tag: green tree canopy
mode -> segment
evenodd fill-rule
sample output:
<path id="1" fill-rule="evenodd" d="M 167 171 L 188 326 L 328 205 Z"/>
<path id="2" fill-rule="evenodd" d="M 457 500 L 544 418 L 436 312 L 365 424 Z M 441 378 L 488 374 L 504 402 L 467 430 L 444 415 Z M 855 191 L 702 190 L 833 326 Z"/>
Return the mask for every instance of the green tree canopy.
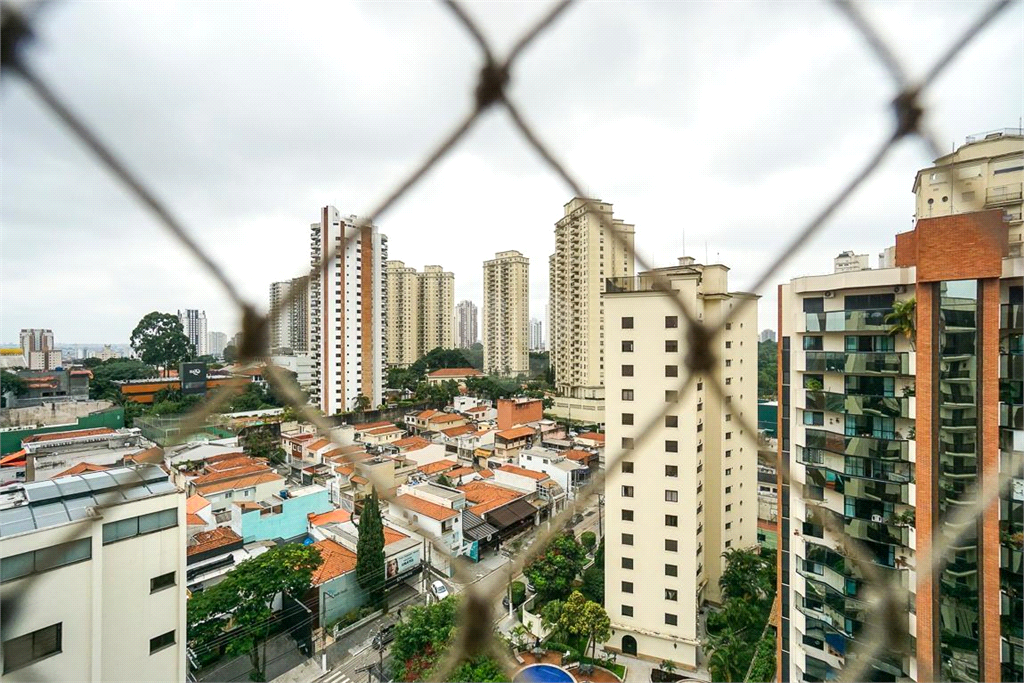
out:
<path id="1" fill-rule="evenodd" d="M 194 357 L 195 350 L 185 334 L 182 324 L 176 315 L 154 311 L 143 317 L 133 331 L 130 340 L 132 348 L 144 363 L 169 369 Z"/>
<path id="2" fill-rule="evenodd" d="M 121 400 L 120 390 L 113 382 L 157 377 L 159 373 L 153 366 L 138 360 L 123 358 L 115 358 L 95 364 L 91 368 L 93 375 L 90 385 L 90 398 L 117 401 Z"/>
<path id="3" fill-rule="evenodd" d="M 371 606 L 383 606 L 385 595 L 384 587 L 386 578 L 385 573 L 384 535 L 382 519 L 376 489 L 372 488 L 370 497 L 364 501 L 359 520 L 359 529 L 357 545 L 356 577 L 360 587 L 369 594 Z"/>
<path id="4" fill-rule="evenodd" d="M 403 610 L 403 618 L 396 626 L 394 632 L 394 640 L 391 646 L 392 664 L 392 675 L 397 680 L 430 680 L 423 677 L 434 665 L 440 654 L 451 638 L 454 630 L 458 604 L 455 598 L 449 598 L 427 606 L 412 606 Z"/>
<path id="5" fill-rule="evenodd" d="M 264 425 L 248 429 L 241 437 L 240 441 L 244 452 L 251 457 L 264 458 L 275 464 L 285 463 L 286 454 L 281 445 L 280 436 L 276 433 L 275 428 L 269 425 Z"/>
<path id="6" fill-rule="evenodd" d="M 271 603 L 280 592 L 298 600 L 309 590 L 313 571 L 322 563 L 319 550 L 312 546 L 288 544 L 275 547 L 254 558 L 243 561 L 220 582 L 193 595 L 188 604 L 188 638 L 190 645 L 200 656 L 219 646 L 227 634 L 227 652 L 234 655 L 247 654 L 252 664 L 254 680 L 265 680 L 266 662 L 261 661 L 259 644 L 267 635 L 272 614 Z"/>
<path id="7" fill-rule="evenodd" d="M 224 361 L 229 364 L 233 363 L 237 360 L 238 356 L 238 352 L 237 347 L 233 344 L 227 344 L 224 349 L 223 354 Z"/>
<path id="8" fill-rule="evenodd" d="M 564 600 L 571 594 L 573 582 L 581 570 L 586 553 L 570 531 L 556 537 L 547 547 L 544 554 L 539 557 L 527 568 L 525 573 L 530 579 L 542 601 L 554 599 Z"/>
<path id="9" fill-rule="evenodd" d="M 600 604 L 586 599 L 580 591 L 573 591 L 562 607 L 560 622 L 563 629 L 569 633 L 577 636 L 586 638 L 585 651 L 593 646 L 595 652 L 597 642 L 605 642 L 611 637 L 610 620 L 605 610 Z"/>
<path id="10" fill-rule="evenodd" d="M 892 311 L 885 316 L 885 322 L 890 323 L 889 335 L 901 334 L 910 342 L 911 348 L 916 350 L 916 297 L 905 300 L 898 300 L 893 303 Z"/>
<path id="11" fill-rule="evenodd" d="M 758 342 L 758 359 L 757 363 L 758 377 L 758 396 L 762 398 L 770 398 L 776 396 L 777 390 L 777 344 L 773 341 Z"/>

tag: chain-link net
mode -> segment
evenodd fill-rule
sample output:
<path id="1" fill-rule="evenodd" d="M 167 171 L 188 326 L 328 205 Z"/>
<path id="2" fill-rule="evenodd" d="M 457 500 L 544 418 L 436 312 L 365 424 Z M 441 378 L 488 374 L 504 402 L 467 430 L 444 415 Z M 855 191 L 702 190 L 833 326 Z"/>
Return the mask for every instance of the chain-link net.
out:
<path id="1" fill-rule="evenodd" d="M 82 120 L 32 67 L 26 51 L 40 4 L 21 9 L 7 2 L 2 8 L 2 65 L 6 75 L 18 75 L 45 105 L 146 208 L 219 284 L 243 315 L 239 361 L 253 366 L 268 356 L 269 329 L 301 290 L 295 287 L 264 316 L 240 292 L 215 259 L 145 184 Z M 982 7 L 976 20 L 950 44 L 921 79 L 915 81 L 858 5 L 848 0 L 834 0 L 833 5 L 860 34 L 866 47 L 884 68 L 899 93 L 892 103 L 892 132 L 879 141 L 873 155 L 785 246 L 754 281 L 750 291 L 763 291 L 804 244 L 814 237 L 857 188 L 871 176 L 898 143 L 909 136 L 922 139 L 937 158 L 942 153 L 935 137 L 924 126 L 923 92 L 993 20 L 1013 2 L 1000 0 Z M 539 135 L 509 93 L 512 70 L 524 52 L 573 6 L 573 0 L 556 1 L 515 43 L 502 59 L 468 11 L 456 0 L 442 2 L 477 44 L 483 63 L 469 109 L 419 165 L 415 166 L 372 210 L 356 221 L 356 228 L 375 223 L 464 139 L 486 109 L 504 108 L 514 128 L 574 196 L 587 198 L 584 186 Z M 561 526 L 603 490 L 606 472 L 613 472 L 627 454 L 642 451 L 650 433 L 675 407 L 669 401 L 638 433 L 630 450 L 609 444 L 605 467 L 544 530 L 534 528 L 535 541 L 511 560 L 511 566 L 477 581 L 464 557 L 452 562 L 456 580 L 465 585 L 455 645 L 447 650 L 434 674 L 438 680 L 445 680 L 464 659 L 481 654 L 491 654 L 511 673 L 518 665 L 502 641 L 494 636 L 494 606 L 507 588 L 506 576 L 518 575 L 560 531 Z M 843 681 L 863 680 L 872 659 L 882 652 L 913 656 L 911 641 L 895 616 L 905 610 L 911 596 L 907 589 L 883 579 L 863 545 L 846 534 L 841 522 L 824 512 L 825 528 L 841 541 L 849 558 L 859 567 L 869 585 L 867 630 L 857 641 L 842 675 Z M 660 272 L 653 272 L 653 288 L 669 295 L 685 323 L 686 363 L 675 395 L 682 397 L 698 375 L 706 376 L 717 362 L 713 350 L 726 324 L 741 315 L 754 299 L 744 299 L 716 326 L 696 319 Z M 264 377 L 295 411 L 329 440 L 334 424 L 312 405 L 285 369 L 268 364 Z M 181 423 L 179 441 L 186 439 L 243 388 L 238 382 L 219 387 Z M 978 517 L 1020 473 L 1004 472 L 996 479 L 986 478 L 972 504 L 959 510 L 959 520 Z M 926 554 L 917 554 L 917 572 L 936 572 L 958 538 L 945 536 Z M 584 201 L 605 230 L 626 252 L 633 251 L 605 213 Z M 320 263 L 325 268 L 360 232 L 355 229 L 344 243 L 339 240 Z M 440 539 L 413 522 L 413 530 L 430 540 L 438 552 L 448 554 Z M 383 499 L 394 503 L 394 493 L 369 472 Z M 757 434 L 757 427 L 744 415 L 734 415 L 741 429 Z M 779 488 L 789 482 L 788 463 L 779 462 Z M 634 252 L 637 268 L 652 272 L 652 264 Z M 724 401 L 726 388 L 712 381 L 708 388 Z M 16 602 L 4 595 L 4 610 L 17 608 Z M 808 510 L 819 507 L 807 501 Z"/>

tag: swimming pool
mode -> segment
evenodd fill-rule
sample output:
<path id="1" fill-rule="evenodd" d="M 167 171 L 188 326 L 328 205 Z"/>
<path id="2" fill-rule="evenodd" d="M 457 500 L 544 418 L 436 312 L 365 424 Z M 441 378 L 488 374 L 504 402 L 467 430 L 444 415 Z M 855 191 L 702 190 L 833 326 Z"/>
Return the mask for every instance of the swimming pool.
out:
<path id="1" fill-rule="evenodd" d="M 575 679 L 569 672 L 562 668 L 551 664 L 534 664 L 525 667 L 518 672 L 513 677 L 513 683 L 575 683 Z"/>

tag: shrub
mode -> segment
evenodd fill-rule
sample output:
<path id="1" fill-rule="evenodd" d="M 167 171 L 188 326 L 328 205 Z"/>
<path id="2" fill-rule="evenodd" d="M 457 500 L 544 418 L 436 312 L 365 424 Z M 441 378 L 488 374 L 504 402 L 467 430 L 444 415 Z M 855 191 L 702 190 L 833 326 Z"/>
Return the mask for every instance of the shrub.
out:
<path id="1" fill-rule="evenodd" d="M 581 535 L 580 540 L 582 544 L 588 552 L 592 552 L 596 545 L 596 534 L 592 531 L 586 531 Z"/>
<path id="2" fill-rule="evenodd" d="M 513 606 L 519 607 L 518 606 L 525 602 L 526 596 L 526 587 L 524 583 L 519 581 L 514 581 L 511 585 L 511 597 Z"/>
<path id="3" fill-rule="evenodd" d="M 776 672 L 776 643 L 773 631 L 769 629 L 757 646 L 749 673 L 746 680 L 755 683 L 760 683 L 772 681 Z"/>

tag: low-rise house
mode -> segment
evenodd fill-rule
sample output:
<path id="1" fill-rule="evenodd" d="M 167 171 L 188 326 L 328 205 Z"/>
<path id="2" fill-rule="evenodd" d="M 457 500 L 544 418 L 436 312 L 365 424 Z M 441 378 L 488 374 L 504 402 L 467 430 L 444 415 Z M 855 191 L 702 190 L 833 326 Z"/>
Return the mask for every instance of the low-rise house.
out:
<path id="1" fill-rule="evenodd" d="M 603 449 L 605 445 L 605 435 L 602 433 L 590 432 L 586 432 L 577 435 L 574 439 L 576 445 L 586 448 Z"/>
<path id="2" fill-rule="evenodd" d="M 566 458 L 586 467 L 592 472 L 596 472 L 599 468 L 599 455 L 597 452 L 574 448 L 567 449 L 569 450 L 560 451 Z"/>
<path id="3" fill-rule="evenodd" d="M 400 440 L 405 435 L 406 431 L 392 424 L 387 422 L 387 424 L 356 432 L 356 440 L 368 446 L 380 446 Z"/>
<path id="4" fill-rule="evenodd" d="M 422 432 L 441 432 L 444 430 L 462 426 L 467 424 L 466 418 L 458 413 L 448 413 L 440 412 L 428 418 L 425 422 L 425 426 Z"/>
<path id="5" fill-rule="evenodd" d="M 193 442 L 165 448 L 165 460 L 171 467 L 177 467 L 183 463 L 191 463 L 199 466 L 208 459 L 216 456 L 242 452 L 237 436 L 231 438 L 199 442 Z"/>
<path id="6" fill-rule="evenodd" d="M 442 459 L 417 467 L 417 471 L 428 478 L 435 478 L 457 467 L 459 463 L 454 459 Z"/>
<path id="7" fill-rule="evenodd" d="M 78 464 L 111 467 L 124 464 L 124 460 L 157 446 L 144 438 L 138 428 L 113 429 L 101 427 L 97 428 L 38 434 L 27 437 L 21 443 L 25 458 L 25 481 L 38 481 L 52 478 Z"/>
<path id="8" fill-rule="evenodd" d="M 309 515 L 327 512 L 333 509 L 327 488 L 317 485 L 281 491 L 266 499 L 255 502 L 245 502 L 232 507 L 231 526 L 242 538 L 245 543 L 257 541 L 282 539 L 287 541 L 306 535 Z"/>
<path id="9" fill-rule="evenodd" d="M 324 629 L 340 621 L 343 616 L 365 604 L 367 593 L 359 587 L 355 570 L 357 559 L 356 553 L 344 547 L 334 540 L 324 539 L 314 543 L 313 547 L 319 551 L 321 556 L 321 565 L 313 572 L 311 586 L 312 600 L 308 596 L 304 603 L 309 607 L 316 610 L 317 619 L 314 623 Z"/>
<path id="10" fill-rule="evenodd" d="M 429 555 L 429 561 L 433 567 L 448 576 L 453 575 L 452 558 L 462 555 L 465 549 L 462 534 L 462 511 L 432 501 L 431 499 L 446 501 L 453 505 L 465 502 L 465 498 L 453 489 L 445 489 L 453 494 L 451 498 L 446 498 L 436 490 L 444 488 L 428 484 L 412 487 L 407 485 L 400 488 L 398 497 L 388 506 L 388 517 L 398 526 L 409 529 L 411 535 L 428 538 L 428 543 L 438 542 L 446 549 L 445 553 L 437 552 L 436 547 Z"/>
<path id="11" fill-rule="evenodd" d="M 456 412 L 465 413 L 475 408 L 483 407 L 488 408 L 493 407 L 490 400 L 474 396 L 464 395 L 459 395 L 452 398 L 452 406 Z"/>
<path id="12" fill-rule="evenodd" d="M 499 399 L 497 405 L 497 425 L 499 430 L 507 430 L 530 423 L 536 422 L 543 419 L 543 399 L 522 397 Z"/>
<path id="13" fill-rule="evenodd" d="M 385 523 L 383 527 L 385 563 L 385 588 L 389 589 L 418 575 L 422 569 L 423 541 Z M 352 552 L 358 552 L 358 540 L 359 534 L 358 521 L 349 516 L 343 511 L 335 511 L 321 515 L 311 516 L 309 522 L 309 536 L 315 540 L 328 539 L 335 541 Z"/>
<path id="14" fill-rule="evenodd" d="M 496 542 L 515 535 L 539 522 L 539 509 L 528 500 L 528 496 L 525 492 L 498 485 L 484 480 L 470 482 L 457 488 L 465 494 L 467 505 L 466 510 L 477 516 L 497 530 L 492 536 L 492 540 Z"/>
<path id="15" fill-rule="evenodd" d="M 265 461 L 251 458 L 240 453 L 217 456 L 207 459 L 197 470 L 176 469 L 178 477 L 189 495 L 199 494 L 209 501 L 218 524 L 230 521 L 230 509 L 233 503 L 265 500 L 284 488 L 285 479 L 274 471 Z"/>
<path id="16" fill-rule="evenodd" d="M 213 509 L 211 503 L 200 495 L 196 494 L 189 497 L 186 502 L 186 521 L 189 537 L 201 531 L 209 530 L 216 526 L 216 522 L 213 513 Z"/>
<path id="17" fill-rule="evenodd" d="M 440 384 L 449 381 L 455 381 L 462 384 L 469 379 L 486 377 L 484 373 L 474 368 L 443 368 L 428 373 L 426 377 L 428 384 Z"/>
<path id="18" fill-rule="evenodd" d="M 430 418 L 444 413 L 440 411 L 429 409 L 416 413 L 406 414 L 404 420 L 407 428 L 411 434 L 415 435 L 427 430 L 427 422 Z"/>
<path id="19" fill-rule="evenodd" d="M 531 446 L 536 433 L 532 427 L 524 426 L 495 432 L 493 455 L 500 462 L 511 463 L 516 462 L 520 450 Z"/>
<path id="20" fill-rule="evenodd" d="M 201 535 L 197 534 L 190 541 L 188 548 L 186 579 L 188 590 L 193 593 L 203 590 L 217 584 L 241 562 L 258 556 L 273 547 L 274 543 L 267 541 L 243 544 L 237 534 L 229 527 L 218 527 Z"/>
<path id="21" fill-rule="evenodd" d="M 434 435 L 437 441 L 445 446 L 446 452 L 457 456 L 459 451 L 460 443 L 460 438 L 477 433 L 476 430 L 472 425 L 462 425 L 460 426 L 445 429 Z"/>
<path id="22" fill-rule="evenodd" d="M 409 436 L 390 443 L 389 447 L 394 449 L 400 453 L 404 453 L 421 449 L 431 445 L 431 441 L 418 436 Z"/>
<path id="23" fill-rule="evenodd" d="M 552 478 L 570 498 L 575 498 L 576 491 L 587 483 L 591 472 L 589 468 L 578 461 L 570 458 L 565 453 L 561 453 L 547 449 L 536 447 L 519 452 L 519 466 L 526 469 L 544 473 Z"/>
<path id="24" fill-rule="evenodd" d="M 469 420 L 476 424 L 485 423 L 495 423 L 497 419 L 497 410 L 493 407 L 489 405 L 479 405 L 467 409 L 457 411 L 462 414 Z"/>
<path id="25" fill-rule="evenodd" d="M 494 470 L 494 483 L 498 485 L 503 486 L 530 494 L 537 493 L 538 482 L 549 479 L 549 476 L 545 473 L 524 468 L 514 465 L 506 464 Z"/>
<path id="26" fill-rule="evenodd" d="M 448 471 L 444 475 L 456 486 L 473 481 L 483 479 L 484 475 L 472 467 L 462 466 Z"/>

